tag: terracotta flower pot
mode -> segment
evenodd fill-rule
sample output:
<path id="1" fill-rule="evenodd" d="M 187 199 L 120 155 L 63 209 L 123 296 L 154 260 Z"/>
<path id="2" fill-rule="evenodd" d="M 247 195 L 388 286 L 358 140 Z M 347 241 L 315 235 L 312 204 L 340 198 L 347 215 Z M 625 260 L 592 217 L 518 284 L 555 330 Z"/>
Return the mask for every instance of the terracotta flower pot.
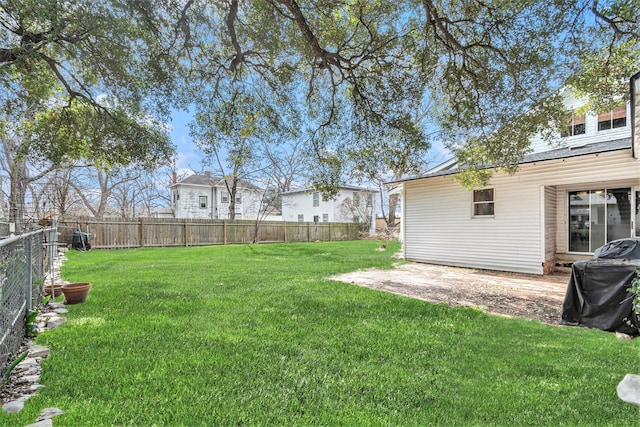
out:
<path id="1" fill-rule="evenodd" d="M 80 282 L 82 283 L 71 283 L 62 285 L 62 292 L 64 293 L 65 299 L 66 304 L 76 304 L 85 302 L 88 294 L 91 287 L 90 283 Z"/>
<path id="2" fill-rule="evenodd" d="M 53 284 L 54 297 L 58 297 L 58 296 L 62 295 L 62 285 L 60 284 L 55 284 L 54 286 Z M 51 295 L 51 285 L 45 285 L 44 293 L 45 297 L 47 295 Z"/>

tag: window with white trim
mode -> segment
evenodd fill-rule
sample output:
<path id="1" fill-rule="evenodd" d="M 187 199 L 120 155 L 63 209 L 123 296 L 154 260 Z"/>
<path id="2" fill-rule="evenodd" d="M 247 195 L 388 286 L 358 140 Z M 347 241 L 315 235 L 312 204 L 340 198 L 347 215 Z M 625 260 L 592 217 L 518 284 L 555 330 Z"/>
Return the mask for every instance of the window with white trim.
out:
<path id="1" fill-rule="evenodd" d="M 313 195 L 313 207 L 319 207 L 319 203 L 320 197 L 319 192 L 314 192 Z"/>
<path id="2" fill-rule="evenodd" d="M 329 222 L 328 213 L 327 215 L 326 213 L 322 215 L 323 222 Z"/>
<path id="3" fill-rule="evenodd" d="M 626 125 L 626 118 L 627 114 L 626 109 L 626 105 L 622 105 L 614 108 L 613 110 L 601 113 L 598 116 L 598 131 L 608 130 L 611 129 L 625 127 Z"/>
<path id="4" fill-rule="evenodd" d="M 199 207 L 202 209 L 206 209 L 207 207 L 207 196 L 199 196 Z"/>
<path id="5" fill-rule="evenodd" d="M 304 222 L 304 214 L 298 214 L 298 222 Z"/>
<path id="6" fill-rule="evenodd" d="M 353 203 L 356 207 L 357 206 L 360 204 L 360 196 L 358 192 L 353 192 Z"/>
<path id="7" fill-rule="evenodd" d="M 567 137 L 576 135 L 585 134 L 586 129 L 585 124 L 585 114 L 577 116 L 573 111 L 572 116 L 570 121 L 565 128 L 561 131 L 561 137 Z"/>
<path id="8" fill-rule="evenodd" d="M 487 217 L 494 216 L 494 188 L 485 188 L 487 189 L 473 190 L 473 217 Z"/>

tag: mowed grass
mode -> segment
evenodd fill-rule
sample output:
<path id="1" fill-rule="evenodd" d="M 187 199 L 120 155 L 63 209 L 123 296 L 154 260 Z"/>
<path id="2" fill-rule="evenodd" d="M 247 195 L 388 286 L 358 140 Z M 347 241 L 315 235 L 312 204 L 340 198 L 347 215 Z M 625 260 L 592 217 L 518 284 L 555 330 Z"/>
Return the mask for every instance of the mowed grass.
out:
<path id="1" fill-rule="evenodd" d="M 69 306 L 68 324 L 39 336 L 38 343 L 49 346 L 52 354 L 44 361 L 41 381 L 46 387 L 17 415 L 0 414 L 0 425 L 22 426 L 34 422 L 42 408 L 57 407 L 66 412 L 53 420 L 55 426 L 131 425 L 136 426 L 293 425 L 594 425 L 631 426 L 640 423 L 640 409 L 619 401 L 615 387 L 627 372 L 640 373 L 640 340 L 621 341 L 614 334 L 582 328 L 546 326 L 538 322 L 487 315 L 479 311 L 433 304 L 326 279 L 330 275 L 369 268 L 391 268 L 399 245 L 392 243 L 387 251 L 377 251 L 379 241 L 342 242 L 71 252 L 62 272 L 67 281 L 90 281 L 93 285 L 87 303 Z"/>

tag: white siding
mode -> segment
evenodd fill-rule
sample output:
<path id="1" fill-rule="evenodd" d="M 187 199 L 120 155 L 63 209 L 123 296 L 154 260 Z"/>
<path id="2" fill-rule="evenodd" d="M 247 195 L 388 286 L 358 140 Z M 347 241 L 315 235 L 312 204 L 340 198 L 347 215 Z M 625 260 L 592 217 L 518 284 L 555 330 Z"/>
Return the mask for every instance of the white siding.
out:
<path id="1" fill-rule="evenodd" d="M 353 199 L 354 192 L 360 193 L 362 205 L 366 203 L 366 196 L 358 190 L 345 189 L 341 189 L 334 199 L 325 200 L 319 194 L 319 206 L 313 206 L 313 191 L 283 194 L 282 199 L 282 216 L 284 221 L 298 221 L 298 215 L 303 214 L 305 223 L 313 221 L 314 216 L 318 216 L 321 223 L 324 214 L 328 215 L 328 222 L 353 222 L 353 213 L 343 207 L 343 202 L 347 199 Z M 375 211 L 372 205 L 371 209 L 366 209 L 372 223 L 375 224 Z M 373 205 L 375 205 L 375 193 L 370 192 L 372 199 Z"/>
<path id="2" fill-rule="evenodd" d="M 534 152 L 541 152 L 556 148 L 569 146 L 573 147 L 577 147 L 604 141 L 612 141 L 629 137 L 631 132 L 631 114 L 630 104 L 626 103 L 627 115 L 626 126 L 602 131 L 598 131 L 598 115 L 591 113 L 585 114 L 585 133 L 580 135 L 570 136 L 561 138 L 559 134 L 555 140 L 550 142 L 545 140 L 540 136 L 532 137 L 531 147 Z M 570 97 L 564 100 L 568 109 L 578 109 L 583 103 Z"/>
<path id="3" fill-rule="evenodd" d="M 534 183 L 521 182 L 517 179 L 495 179 L 492 186 L 495 190 L 495 215 L 491 218 L 473 218 L 471 209 L 472 194 L 448 177 L 406 183 L 406 205 L 405 251 L 408 260 L 460 266 L 511 271 L 521 271 L 539 274 L 543 272 L 540 260 L 540 242 L 539 186 Z"/>
<path id="4" fill-rule="evenodd" d="M 406 258 L 410 260 L 467 267 L 542 274 L 542 265 L 548 248 L 542 238 L 545 221 L 543 212 L 549 215 L 547 226 L 551 225 L 555 216 L 557 230 L 566 230 L 566 211 L 563 201 L 569 189 L 581 189 L 623 184 L 634 185 L 640 184 L 640 163 L 631 157 L 630 149 L 612 152 L 523 165 L 517 175 L 509 176 L 499 172 L 491 179 L 491 187 L 495 189 L 495 216 L 491 218 L 473 218 L 471 209 L 472 193 L 459 185 L 450 177 L 436 177 L 405 182 L 405 202 L 404 241 Z M 556 215 L 552 206 L 545 212 L 542 208 L 541 186 L 548 187 L 557 186 Z M 558 252 L 566 245 L 566 231 L 558 231 L 555 236 Z M 548 195 L 555 191 L 550 187 Z"/>
<path id="5" fill-rule="evenodd" d="M 262 195 L 260 191 L 243 188 L 238 188 L 236 191 L 236 197 L 241 196 L 241 203 L 236 203 L 235 207 L 236 219 L 243 219 L 252 220 L 257 218 Z M 230 201 L 229 193 L 225 187 L 217 187 L 216 205 L 217 209 L 217 219 L 230 219 L 230 213 L 229 209 L 230 203 L 223 203 L 222 200 L 223 195 L 229 196 L 228 200 Z"/>
<path id="6" fill-rule="evenodd" d="M 181 218 L 206 219 L 215 219 L 215 206 L 213 201 L 214 195 L 213 188 L 208 186 L 188 185 L 181 185 L 174 188 L 180 198 L 176 200 L 175 211 L 175 218 Z M 200 196 L 207 196 L 207 209 L 200 208 L 199 201 Z"/>
<path id="7" fill-rule="evenodd" d="M 191 184 L 179 184 L 174 186 L 172 191 L 176 194 L 174 210 L 175 209 L 175 218 L 204 219 L 229 219 L 229 203 L 222 203 L 222 194 L 228 194 L 226 188 Z M 238 188 L 236 193 L 242 196 L 242 203 L 236 205 L 236 219 L 256 219 L 260 205 L 261 192 L 257 190 L 252 190 L 244 188 Z M 206 209 L 200 208 L 200 196 L 207 196 L 207 205 Z"/>
<path id="8" fill-rule="evenodd" d="M 282 196 L 282 212 L 283 220 L 288 221 L 298 221 L 298 215 L 303 214 L 305 223 L 313 221 L 313 216 L 318 214 L 321 222 L 323 214 L 328 214 L 330 223 L 331 222 L 335 221 L 333 213 L 333 205 L 332 201 L 324 201 L 320 194 L 319 199 L 319 207 L 313 207 L 313 192 L 298 192 L 300 193 L 286 194 Z"/>
<path id="9" fill-rule="evenodd" d="M 557 210 L 558 200 L 556 187 L 548 186 L 544 188 L 544 227 L 545 244 L 544 249 L 545 253 L 544 256 L 545 262 L 551 261 L 555 258 L 557 243 L 556 244 L 558 225 Z"/>

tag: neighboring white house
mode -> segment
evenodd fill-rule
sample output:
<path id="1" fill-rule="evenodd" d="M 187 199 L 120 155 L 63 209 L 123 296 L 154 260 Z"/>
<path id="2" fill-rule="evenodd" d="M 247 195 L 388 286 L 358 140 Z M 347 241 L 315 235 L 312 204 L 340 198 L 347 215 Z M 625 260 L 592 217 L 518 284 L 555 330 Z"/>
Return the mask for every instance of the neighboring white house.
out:
<path id="1" fill-rule="evenodd" d="M 172 207 L 175 218 L 202 219 L 229 219 L 230 195 L 223 178 L 211 176 L 209 171 L 202 175 L 192 175 L 179 182 L 174 183 L 170 186 L 172 197 Z M 235 219 L 256 219 L 261 208 L 262 189 L 247 182 L 242 181 L 238 183 L 235 204 Z"/>
<path id="2" fill-rule="evenodd" d="M 524 157 L 516 174 L 511 176 L 502 172 L 495 173 L 485 188 L 469 191 L 454 181 L 456 163 L 450 161 L 430 171 L 427 175 L 402 181 L 402 236 L 404 257 L 408 260 L 456 266 L 540 274 L 551 271 L 557 263 L 591 256 L 596 248 L 617 238 L 640 237 L 640 162 L 635 158 L 631 134 L 631 110 L 628 104 L 598 115 L 575 115 L 564 133 L 558 136 L 559 146 L 549 147 L 540 137 L 532 141 L 534 152 Z M 581 102 L 567 94 L 565 104 L 575 111 Z"/>
<path id="3" fill-rule="evenodd" d="M 369 224 L 371 233 L 375 231 L 375 196 L 378 192 L 372 189 L 347 185 L 339 188 L 338 194 L 332 199 L 325 200 L 319 192 L 311 189 L 307 189 L 287 192 L 282 194 L 282 215 L 284 221 L 311 222 L 356 222 Z"/>

